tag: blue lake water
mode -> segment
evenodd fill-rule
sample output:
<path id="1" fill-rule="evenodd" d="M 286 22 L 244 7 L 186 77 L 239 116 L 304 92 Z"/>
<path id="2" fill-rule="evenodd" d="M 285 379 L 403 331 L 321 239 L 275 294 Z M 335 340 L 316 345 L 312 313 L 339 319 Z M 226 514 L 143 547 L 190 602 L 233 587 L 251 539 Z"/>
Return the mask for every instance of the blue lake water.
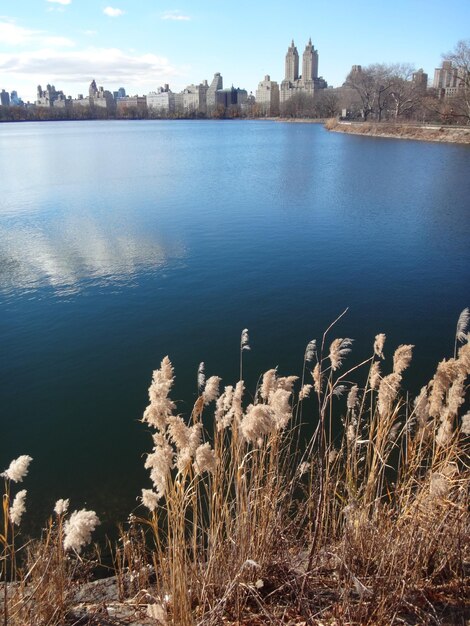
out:
<path id="1" fill-rule="evenodd" d="M 252 391 L 261 372 L 278 364 L 280 373 L 300 373 L 305 344 L 320 334 L 343 309 L 350 308 L 332 335 L 355 338 L 352 362 L 369 354 L 376 333 L 386 332 L 388 356 L 399 343 L 415 343 L 415 357 L 406 381 L 413 391 L 426 382 L 438 360 L 452 354 L 455 325 L 460 311 L 470 304 L 468 281 L 470 265 L 470 147 L 330 134 L 319 125 L 248 121 L 133 121 L 0 124 L 0 471 L 19 453 L 35 457 L 25 484 L 33 516 L 43 520 L 59 497 L 71 497 L 73 507 L 92 506 L 105 519 L 124 520 L 141 488 L 149 485 L 142 458 L 152 441 L 141 422 L 152 371 L 168 353 L 176 369 L 175 395 L 180 412 L 188 411 L 196 397 L 196 374 L 199 361 L 205 361 L 207 374 L 219 374 L 228 385 L 238 378 L 240 330 L 249 327 L 252 349 L 245 357 L 245 378 Z"/>

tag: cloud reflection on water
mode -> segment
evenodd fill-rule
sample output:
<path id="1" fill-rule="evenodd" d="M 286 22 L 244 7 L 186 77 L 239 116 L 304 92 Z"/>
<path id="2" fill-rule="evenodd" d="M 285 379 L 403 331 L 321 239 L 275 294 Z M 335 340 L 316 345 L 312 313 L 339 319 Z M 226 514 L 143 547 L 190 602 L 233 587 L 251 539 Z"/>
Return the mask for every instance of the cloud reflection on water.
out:
<path id="1" fill-rule="evenodd" d="M 22 223 L 0 224 L 0 290 L 8 292 L 52 287 L 58 296 L 77 294 L 88 286 L 131 286 L 140 273 L 159 271 L 185 256 L 185 248 L 182 243 L 160 235 L 152 237 L 147 234 L 129 231 L 120 224 L 101 224 L 88 215 L 74 216 L 64 222 L 41 224 Z"/>

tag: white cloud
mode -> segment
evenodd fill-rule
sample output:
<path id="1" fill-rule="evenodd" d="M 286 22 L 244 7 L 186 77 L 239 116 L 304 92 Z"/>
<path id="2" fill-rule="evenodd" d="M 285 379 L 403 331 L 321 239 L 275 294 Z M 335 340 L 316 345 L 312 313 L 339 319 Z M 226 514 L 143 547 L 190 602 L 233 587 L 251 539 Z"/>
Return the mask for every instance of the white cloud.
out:
<path id="1" fill-rule="evenodd" d="M 0 53 L 0 74 L 5 73 L 30 84 L 41 84 L 45 81 L 56 85 L 58 89 L 64 89 L 63 84 L 73 85 L 74 90 L 78 84 L 86 85 L 95 77 L 99 85 L 111 90 L 122 85 L 135 89 L 139 89 L 141 93 L 146 93 L 160 84 L 170 82 L 182 75 L 184 71 L 170 64 L 168 59 L 153 54 L 135 55 L 113 48 L 104 48 L 90 47 L 85 49 L 61 51 L 47 48 L 29 52 L 22 52 L 14 54 Z M 76 93 L 71 94 L 75 97 Z"/>
<path id="2" fill-rule="evenodd" d="M 124 14 L 124 11 L 118 8 L 115 8 L 108 6 L 103 11 L 104 14 L 110 17 L 116 17 L 120 16 Z"/>
<path id="3" fill-rule="evenodd" d="M 191 17 L 187 15 L 182 14 L 179 10 L 174 10 L 172 11 L 167 11 L 162 14 L 161 18 L 162 20 L 183 21 L 190 21 Z"/>
<path id="4" fill-rule="evenodd" d="M 70 47 L 74 45 L 73 41 L 65 37 L 60 37 L 51 36 L 43 31 L 37 31 L 19 26 L 12 21 L 4 19 L 0 21 L 0 44 L 5 44 L 9 46 L 20 46 L 31 45 L 47 47 Z"/>
<path id="5" fill-rule="evenodd" d="M 73 0 L 46 0 L 47 2 L 52 3 L 63 5 L 70 5 L 72 1 Z"/>

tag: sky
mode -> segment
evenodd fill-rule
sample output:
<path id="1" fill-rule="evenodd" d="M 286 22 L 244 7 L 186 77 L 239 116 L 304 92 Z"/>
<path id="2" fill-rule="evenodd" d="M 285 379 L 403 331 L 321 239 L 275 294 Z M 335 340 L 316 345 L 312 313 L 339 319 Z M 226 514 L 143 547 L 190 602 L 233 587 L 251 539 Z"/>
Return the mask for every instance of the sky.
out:
<path id="1" fill-rule="evenodd" d="M 143 95 L 168 82 L 172 91 L 179 91 L 189 84 L 211 79 L 216 71 L 222 74 L 225 87 L 236 86 L 255 92 L 259 81 L 267 74 L 280 83 L 284 77 L 284 62 L 287 49 L 293 38 L 301 57 L 310 36 L 319 54 L 319 72 L 331 86 L 341 86 L 353 64 L 390 63 L 409 63 L 427 72 L 432 82 L 434 69 L 440 65 L 444 53 L 452 49 L 460 39 L 470 39 L 470 0 L 395 0 L 391 3 L 351 0 L 198 0 L 0 0 L 0 90 L 16 91 L 23 100 L 35 101 L 37 85 L 52 84 L 67 95 L 87 94 L 91 79 L 112 92 L 123 86 L 129 95 Z"/>

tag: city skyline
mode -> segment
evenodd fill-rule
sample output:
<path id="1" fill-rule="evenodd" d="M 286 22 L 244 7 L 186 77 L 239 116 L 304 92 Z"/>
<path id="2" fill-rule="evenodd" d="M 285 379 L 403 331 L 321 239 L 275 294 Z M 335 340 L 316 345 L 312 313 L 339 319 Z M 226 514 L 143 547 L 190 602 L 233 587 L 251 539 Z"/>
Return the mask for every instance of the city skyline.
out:
<path id="1" fill-rule="evenodd" d="M 351 9 L 350 3 L 340 0 L 332 12 L 331 7 L 294 0 L 287 8 L 280 3 L 259 1 L 255 6 L 242 0 L 235 5 L 222 7 L 214 0 L 201 0 L 195 8 L 189 1 L 117 0 L 98 2 L 94 0 L 27 0 L 0 10 L 0 87 L 9 91 L 16 90 L 24 100 L 34 101 L 37 85 L 50 83 L 74 96 L 87 90 L 92 77 L 112 91 L 124 86 L 129 94 L 147 93 L 168 82 L 175 91 L 183 89 L 187 84 L 210 80 L 215 71 L 223 74 L 227 83 L 255 92 L 259 83 L 267 74 L 280 83 L 284 76 L 284 60 L 287 47 L 292 38 L 301 50 L 310 37 L 320 56 L 318 72 L 332 87 L 341 85 L 353 64 L 406 62 L 422 68 L 431 76 L 441 62 L 441 54 L 453 48 L 458 40 L 469 38 L 465 29 L 470 20 L 470 6 L 463 0 L 450 0 L 444 13 L 435 2 L 398 0 L 393 15 L 370 13 L 370 5 L 361 0 Z"/>

